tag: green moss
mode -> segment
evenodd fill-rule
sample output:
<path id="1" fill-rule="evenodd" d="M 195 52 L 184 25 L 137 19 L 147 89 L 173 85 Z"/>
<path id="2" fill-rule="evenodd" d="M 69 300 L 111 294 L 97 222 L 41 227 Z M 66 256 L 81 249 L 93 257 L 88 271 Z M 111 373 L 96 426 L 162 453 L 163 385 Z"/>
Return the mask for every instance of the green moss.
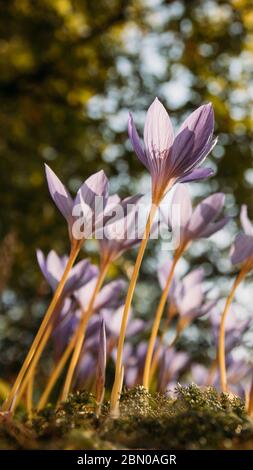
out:
<path id="1" fill-rule="evenodd" d="M 253 448 L 253 425 L 246 415 L 244 404 L 238 397 L 225 394 L 219 394 L 216 389 L 209 387 L 203 390 L 193 384 L 186 387 L 178 386 L 175 397 L 161 394 L 150 394 L 141 386 L 123 392 L 120 404 L 120 417 L 116 419 L 111 418 L 109 412 L 109 403 L 105 403 L 98 418 L 96 414 L 96 403 L 94 397 L 86 392 L 79 392 L 70 395 L 68 400 L 57 408 L 48 406 L 41 412 L 36 415 L 32 421 L 9 421 L 8 427 L 3 422 L 0 428 L 0 448 L 14 448 L 105 449 L 127 448 L 178 449 L 216 449 Z M 26 438 L 20 439 L 20 426 L 24 427 Z"/>

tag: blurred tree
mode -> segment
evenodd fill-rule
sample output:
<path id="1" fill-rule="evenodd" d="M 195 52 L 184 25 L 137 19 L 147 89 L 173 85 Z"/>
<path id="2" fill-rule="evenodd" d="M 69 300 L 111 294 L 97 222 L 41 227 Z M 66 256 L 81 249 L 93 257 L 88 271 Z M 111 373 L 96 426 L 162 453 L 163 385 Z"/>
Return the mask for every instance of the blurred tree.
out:
<path id="1" fill-rule="evenodd" d="M 160 97 L 177 123 L 189 112 L 204 101 L 210 100 L 214 103 L 219 143 L 213 152 L 212 163 L 218 175 L 204 185 L 196 185 L 196 197 L 220 188 L 230 194 L 227 211 L 234 214 L 234 197 L 239 203 L 246 202 L 253 209 L 252 187 L 253 183 L 251 131 L 252 127 L 252 101 L 253 9 L 251 0 L 191 0 L 155 0 L 98 0 L 94 2 L 87 0 L 0 0 L 0 153 L 0 191 L 1 197 L 0 218 L 1 240 L 0 253 L 9 252 L 0 259 L 0 285 L 3 291 L 0 329 L 3 333 L 1 362 L 6 365 L 20 361 L 22 353 L 16 345 L 30 342 L 31 336 L 23 333 L 32 332 L 43 310 L 36 306 L 38 297 L 45 292 L 35 258 L 35 248 L 68 250 L 67 230 L 49 197 L 44 176 L 43 162 L 49 163 L 70 189 L 75 190 L 85 177 L 102 167 L 111 178 L 113 191 L 118 190 L 124 195 L 146 187 L 147 179 L 141 175 L 145 172 L 131 150 L 126 134 L 127 110 L 131 109 L 142 127 L 144 118 L 144 111 L 156 95 Z M 220 270 L 216 250 L 211 249 L 207 259 L 213 261 L 216 272 Z M 147 283 L 155 268 L 151 261 L 146 261 L 145 279 Z M 195 258 L 202 262 L 206 262 L 206 255 L 195 253 Z"/>

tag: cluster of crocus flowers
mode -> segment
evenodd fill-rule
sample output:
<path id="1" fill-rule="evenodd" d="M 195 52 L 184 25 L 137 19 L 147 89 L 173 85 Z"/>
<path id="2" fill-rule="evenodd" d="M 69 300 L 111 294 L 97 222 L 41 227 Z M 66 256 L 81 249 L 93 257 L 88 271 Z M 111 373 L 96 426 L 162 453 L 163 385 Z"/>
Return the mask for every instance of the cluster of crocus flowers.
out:
<path id="1" fill-rule="evenodd" d="M 195 269 L 181 279 L 175 275 L 177 263 L 194 241 L 209 237 L 223 228 L 230 218 L 221 216 L 226 198 L 223 193 L 215 193 L 204 199 L 193 210 L 188 188 L 183 183 L 201 180 L 212 175 L 212 170 L 201 165 L 216 143 L 213 133 L 214 129 L 214 116 L 211 103 L 201 106 L 186 119 L 175 136 L 170 118 L 160 101 L 155 99 L 147 113 L 144 129 L 144 144 L 139 137 L 131 114 L 129 118 L 128 131 L 135 153 L 150 173 L 152 186 L 151 205 L 144 229 L 139 233 L 136 221 L 142 197 L 138 195 L 121 200 L 117 194 L 109 195 L 109 183 L 103 171 L 96 172 L 83 183 L 73 198 L 54 172 L 46 165 L 46 175 L 49 191 L 55 204 L 67 222 L 70 244 L 70 255 L 60 257 L 53 250 L 46 256 L 38 249 L 37 257 L 40 268 L 54 295 L 35 338 L 7 399 L 3 405 L 3 411 L 14 411 L 23 395 L 27 396 L 27 409 L 31 415 L 33 405 L 33 386 L 39 360 L 49 340 L 53 340 L 55 365 L 49 375 L 47 384 L 36 406 L 39 411 L 45 406 L 56 383 L 66 367 L 66 374 L 59 400 L 65 400 L 75 384 L 91 389 L 95 392 L 97 403 L 97 414 L 100 413 L 105 388 L 107 363 L 111 358 L 115 364 L 115 374 L 110 403 L 112 415 L 117 415 L 122 384 L 131 385 L 142 383 L 147 389 L 155 375 L 158 390 L 167 391 L 191 363 L 188 353 L 175 350 L 175 341 L 184 329 L 198 318 L 210 312 L 215 302 L 206 300 L 206 294 L 203 289 L 204 269 Z M 162 293 L 151 326 L 151 333 L 148 341 L 141 336 L 150 326 L 149 322 L 134 317 L 132 310 L 132 301 L 139 272 L 149 237 L 155 225 L 155 216 L 164 196 L 178 183 L 172 198 L 169 221 L 163 214 L 162 223 L 177 236 L 173 260 L 166 260 L 158 272 Z M 237 286 L 253 266 L 253 228 L 247 216 L 247 209 L 242 207 L 241 220 L 244 232 L 236 238 L 231 253 L 231 263 L 240 265 L 241 269 L 227 300 L 216 337 L 222 389 L 226 391 L 225 345 L 225 320 Z M 126 281 L 120 279 L 106 282 L 110 266 L 126 251 L 140 245 L 125 298 Z M 87 258 L 75 263 L 86 240 L 93 237 L 98 239 L 99 265 L 95 266 Z M 171 320 L 177 317 L 176 339 L 168 345 L 163 339 Z M 168 302 L 168 312 L 165 323 L 165 331 L 158 337 L 159 329 L 166 302 Z M 133 345 L 131 339 L 140 335 L 140 340 Z M 253 403 L 253 391 L 249 402 Z M 217 378 L 217 360 L 215 372 Z"/>
<path id="2" fill-rule="evenodd" d="M 225 357 L 225 333 L 226 319 L 236 291 L 239 285 L 245 277 L 253 268 L 253 227 L 247 215 L 247 208 L 244 204 L 241 209 L 240 216 L 241 224 L 244 232 L 238 234 L 232 246 L 230 254 L 231 262 L 234 265 L 240 265 L 240 270 L 234 282 L 226 301 L 224 309 L 221 317 L 219 337 L 218 352 L 221 387 L 224 392 L 227 391 L 227 379 Z"/>

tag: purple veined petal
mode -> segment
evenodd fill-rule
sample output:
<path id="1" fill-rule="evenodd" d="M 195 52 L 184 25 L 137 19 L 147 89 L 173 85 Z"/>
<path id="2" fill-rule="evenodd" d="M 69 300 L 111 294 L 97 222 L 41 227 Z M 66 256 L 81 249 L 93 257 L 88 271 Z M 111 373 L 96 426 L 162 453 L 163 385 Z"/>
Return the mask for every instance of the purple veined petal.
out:
<path id="1" fill-rule="evenodd" d="M 65 187 L 53 171 L 48 165 L 45 165 L 46 176 L 49 190 L 50 194 L 56 205 L 60 211 L 67 221 L 69 223 L 71 223 L 72 219 L 73 200 L 69 193 Z"/>
<path id="2" fill-rule="evenodd" d="M 129 113 L 128 126 L 128 134 L 134 150 L 139 159 L 149 171 L 149 163 L 146 155 L 143 149 L 142 144 L 135 126 L 132 115 L 133 114 Z"/>
<path id="3" fill-rule="evenodd" d="M 179 183 L 184 183 L 189 182 L 196 181 L 208 178 L 208 177 L 213 176 L 214 172 L 211 168 L 195 168 L 189 172 L 186 173 L 185 176 L 180 177 L 177 181 Z"/>
<path id="4" fill-rule="evenodd" d="M 213 135 L 214 127 L 214 114 L 212 104 L 208 103 L 199 107 L 186 118 L 181 127 L 178 134 L 179 136 L 186 129 L 194 133 L 194 153 L 197 157 L 201 153 L 203 148 L 205 148 L 206 144 L 211 141 Z"/>
<path id="5" fill-rule="evenodd" d="M 157 163 L 153 160 L 159 159 L 163 159 L 167 157 L 169 150 L 172 146 L 174 138 L 174 136 L 172 124 L 168 114 L 161 102 L 156 98 L 151 105 L 148 110 L 145 123 L 144 130 L 144 139 L 145 151 L 150 164 L 151 162 L 153 166 L 157 167 Z"/>
<path id="6" fill-rule="evenodd" d="M 180 227 L 181 234 L 183 235 L 184 231 L 187 227 L 191 218 L 192 214 L 192 205 L 190 196 L 188 188 L 184 185 L 178 185 L 173 196 L 172 201 L 171 209 L 172 211 L 171 216 L 172 230 L 176 230 Z"/>
<path id="7" fill-rule="evenodd" d="M 225 196 L 223 193 L 216 193 L 206 198 L 200 203 L 197 206 L 193 212 L 190 223 L 189 224 L 188 229 L 191 234 L 192 238 L 200 237 L 202 232 L 206 229 L 206 226 L 216 218 L 224 206 Z"/>
<path id="8" fill-rule="evenodd" d="M 231 217 L 227 216 L 223 218 L 216 222 L 211 222 L 211 223 L 207 225 L 206 229 L 204 229 L 201 233 L 201 237 L 203 238 L 207 238 L 219 231 L 231 220 Z"/>
<path id="9" fill-rule="evenodd" d="M 168 162 L 171 168 L 173 168 L 173 175 L 177 176 L 187 168 L 191 165 L 191 157 L 194 147 L 195 138 L 194 136 L 194 132 L 188 129 L 189 128 L 184 128 L 175 138 L 172 149 L 170 161 Z"/>
<path id="10" fill-rule="evenodd" d="M 146 326 L 144 321 L 140 319 L 132 319 L 128 324 L 126 335 L 128 338 L 132 338 L 134 337 L 145 330 Z"/>
<path id="11" fill-rule="evenodd" d="M 253 237 L 250 236 L 243 233 L 239 233 L 241 234 L 238 234 L 232 246 L 230 253 L 230 258 L 233 265 L 235 264 L 239 264 L 251 258 L 253 258 Z"/>
<path id="12" fill-rule="evenodd" d="M 248 217 L 247 208 L 247 206 L 246 205 L 242 205 L 240 213 L 240 218 L 241 224 L 245 234 L 251 236 L 253 236 L 253 227 Z"/>

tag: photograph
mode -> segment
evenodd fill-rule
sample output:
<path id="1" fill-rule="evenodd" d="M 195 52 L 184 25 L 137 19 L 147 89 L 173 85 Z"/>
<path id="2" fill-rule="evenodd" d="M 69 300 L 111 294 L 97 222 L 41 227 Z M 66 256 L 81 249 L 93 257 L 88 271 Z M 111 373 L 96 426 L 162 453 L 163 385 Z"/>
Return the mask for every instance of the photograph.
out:
<path id="1" fill-rule="evenodd" d="M 0 450 L 0 461 L 4 464 L 98 466 L 106 468 L 122 465 L 206 465 L 251 464 L 253 454 L 253 1 L 246 0 L 0 0 Z"/>

